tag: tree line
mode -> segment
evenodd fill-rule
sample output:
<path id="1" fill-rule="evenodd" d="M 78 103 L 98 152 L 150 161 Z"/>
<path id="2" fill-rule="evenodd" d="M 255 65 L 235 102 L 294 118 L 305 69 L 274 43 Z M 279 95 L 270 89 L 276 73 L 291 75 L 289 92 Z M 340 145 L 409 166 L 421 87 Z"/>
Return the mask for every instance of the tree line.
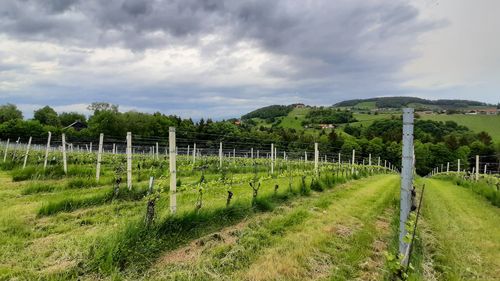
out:
<path id="1" fill-rule="evenodd" d="M 143 138 L 155 138 L 167 142 L 169 126 L 176 127 L 179 147 L 197 142 L 199 148 L 218 148 L 219 142 L 225 142 L 225 147 L 240 150 L 252 148 L 259 149 L 263 152 L 268 151 L 272 142 L 281 151 L 286 150 L 289 155 L 299 157 L 306 151 L 313 151 L 315 142 L 319 142 L 319 150 L 335 158 L 338 152 L 342 153 L 344 162 L 349 158 L 355 148 L 358 160 L 371 154 L 373 159 L 380 157 L 399 167 L 401 160 L 402 119 L 398 118 L 377 120 L 367 127 L 346 125 L 343 129 L 310 131 L 283 128 L 258 126 L 251 122 L 235 122 L 235 119 L 217 121 L 201 119 L 196 122 L 173 115 L 167 115 L 157 112 L 152 114 L 133 111 L 120 112 L 118 106 L 107 103 L 94 103 L 89 106 L 90 117 L 74 112 L 65 112 L 58 114 L 52 107 L 46 106 L 35 111 L 32 119 L 23 119 L 22 113 L 15 105 L 9 104 L 0 106 L 0 138 L 4 140 L 21 138 L 24 142 L 31 136 L 41 139 L 47 136 L 49 131 L 56 135 L 65 132 L 68 141 L 96 141 L 101 132 L 107 137 L 124 141 L 127 131 Z M 475 155 L 483 155 L 481 162 L 498 163 L 500 156 L 500 145 L 495 145 L 487 132 L 476 133 L 452 121 L 442 122 L 416 119 L 415 124 L 415 149 L 417 173 L 424 175 L 440 164 L 450 162 L 453 168 L 458 158 L 463 164 L 463 168 L 472 167 Z M 88 126 L 80 131 L 66 127 L 75 121 L 79 121 Z M 489 167 L 490 170 L 497 170 L 499 165 Z"/>

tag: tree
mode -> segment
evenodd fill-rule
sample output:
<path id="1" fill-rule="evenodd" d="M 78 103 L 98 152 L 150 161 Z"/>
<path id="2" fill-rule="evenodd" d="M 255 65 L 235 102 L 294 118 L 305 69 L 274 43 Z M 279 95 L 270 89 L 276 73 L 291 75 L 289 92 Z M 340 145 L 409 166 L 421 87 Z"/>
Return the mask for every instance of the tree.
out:
<path id="1" fill-rule="evenodd" d="M 8 103 L 5 105 L 1 105 L 0 108 L 0 124 L 11 120 L 22 119 L 23 119 L 23 116 L 21 111 L 13 104 Z"/>
<path id="2" fill-rule="evenodd" d="M 69 126 L 71 124 L 76 121 L 79 121 L 85 124 L 87 124 L 87 121 L 85 115 L 75 112 L 64 112 L 60 114 L 59 117 L 60 122 L 63 127 Z"/>
<path id="3" fill-rule="evenodd" d="M 101 102 L 94 102 L 87 107 L 87 109 L 91 111 L 95 114 L 104 111 L 110 111 L 116 113 L 118 113 L 118 105 L 114 105 L 109 103 Z"/>
<path id="4" fill-rule="evenodd" d="M 34 119 L 39 121 L 41 124 L 55 126 L 55 127 L 60 126 L 60 121 L 57 113 L 54 109 L 49 106 L 46 106 L 42 108 L 35 111 L 34 112 Z"/>

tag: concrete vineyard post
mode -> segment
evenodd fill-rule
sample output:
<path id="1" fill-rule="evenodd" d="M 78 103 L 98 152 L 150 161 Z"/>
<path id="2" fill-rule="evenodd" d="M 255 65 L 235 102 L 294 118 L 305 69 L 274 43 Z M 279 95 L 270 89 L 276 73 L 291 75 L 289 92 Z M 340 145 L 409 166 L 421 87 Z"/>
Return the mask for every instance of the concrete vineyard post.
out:
<path id="1" fill-rule="evenodd" d="M 274 153 L 275 149 L 274 148 L 274 144 L 271 144 L 271 174 L 275 173 L 274 172 Z"/>
<path id="2" fill-rule="evenodd" d="M 314 143 L 314 167 L 316 175 L 318 175 L 318 166 L 319 156 L 318 143 Z"/>
<path id="3" fill-rule="evenodd" d="M 50 146 L 51 137 L 51 133 L 49 130 L 48 135 L 47 144 L 46 149 L 44 161 L 44 170 L 46 169 L 48 158 Z"/>
<path id="4" fill-rule="evenodd" d="M 403 265 L 407 266 L 408 256 L 406 255 L 409 245 L 404 240 L 407 232 L 406 228 L 406 224 L 411 208 L 411 191 L 413 184 L 413 135 L 414 113 L 413 108 L 403 108 L 403 130 L 402 141 L 403 145 L 402 152 L 401 188 L 400 191 L 400 213 L 399 236 L 399 253 L 404 255 Z"/>
<path id="5" fill-rule="evenodd" d="M 169 164 L 170 176 L 170 209 L 171 213 L 175 213 L 177 208 L 176 201 L 176 186 L 177 182 L 176 177 L 176 150 L 175 152 L 176 144 L 176 132 L 175 127 L 170 127 L 169 130 L 169 148 L 170 160 Z"/>
<path id="6" fill-rule="evenodd" d="M 116 147 L 115 143 L 113 143 L 112 150 L 112 154 L 116 154 Z"/>
<path id="7" fill-rule="evenodd" d="M 126 150 L 127 156 L 127 186 L 130 191 L 132 188 L 132 134 L 131 132 L 127 132 L 127 140 L 126 138 L 127 146 Z"/>
<path id="8" fill-rule="evenodd" d="M 91 141 L 89 147 L 89 151 L 91 154 L 93 150 L 92 147 L 92 142 Z"/>
<path id="9" fill-rule="evenodd" d="M 190 145 L 187 146 L 187 151 L 186 155 L 190 155 Z"/>
<path id="10" fill-rule="evenodd" d="M 483 174 L 486 175 L 487 173 L 487 164 L 485 164 L 484 167 Z"/>
<path id="11" fill-rule="evenodd" d="M 254 157 L 254 151 L 252 146 L 251 151 L 251 159 L 255 158 Z"/>
<path id="12" fill-rule="evenodd" d="M 341 165 L 341 153 L 338 153 L 338 164 L 340 168 Z"/>
<path id="13" fill-rule="evenodd" d="M 479 155 L 476 155 L 476 160 L 475 175 L 475 180 L 478 181 L 479 179 Z"/>
<path id="14" fill-rule="evenodd" d="M 305 152 L 304 161 L 307 162 L 308 161 L 307 156 L 307 151 Z"/>
<path id="15" fill-rule="evenodd" d="M 381 160 L 379 156 L 378 159 L 377 166 L 379 166 L 380 168 Z"/>
<path id="16" fill-rule="evenodd" d="M 7 139 L 7 141 L 4 153 L 4 157 L 3 162 L 6 162 L 6 159 L 9 146 L 10 139 Z"/>
<path id="17" fill-rule="evenodd" d="M 457 167 L 457 171 L 459 174 L 460 170 L 460 159 L 458 159 Z"/>
<path id="18" fill-rule="evenodd" d="M 105 134 L 101 133 L 99 139 L 99 143 L 97 159 L 96 174 L 96 182 L 99 182 L 100 177 L 100 173 L 102 156 L 103 146 L 103 141 L 104 135 Z"/>
<path id="19" fill-rule="evenodd" d="M 194 143 L 193 147 L 192 156 L 193 164 L 195 164 L 196 160 L 196 143 Z"/>
<path id="20" fill-rule="evenodd" d="M 372 164 L 371 154 L 369 154 L 368 165 L 371 166 Z"/>
<path id="21" fill-rule="evenodd" d="M 67 174 L 67 165 L 66 148 L 66 144 L 65 135 L 63 132 L 62 137 L 62 147 L 63 163 L 63 169 L 65 174 Z"/>
<path id="22" fill-rule="evenodd" d="M 235 148 L 233 148 L 233 160 L 234 162 L 236 157 L 235 156 L 235 151 L 236 153 Z"/>
<path id="23" fill-rule="evenodd" d="M 31 144 L 32 140 L 32 137 L 30 136 L 27 147 L 24 159 L 23 168 L 24 169 L 25 169 L 27 162 L 28 157 Z"/>
<path id="24" fill-rule="evenodd" d="M 261 151 L 257 150 L 257 158 L 260 158 L 259 153 Z"/>
<path id="25" fill-rule="evenodd" d="M 449 171 L 450 164 L 448 161 L 447 164 L 446 172 L 448 175 Z"/>

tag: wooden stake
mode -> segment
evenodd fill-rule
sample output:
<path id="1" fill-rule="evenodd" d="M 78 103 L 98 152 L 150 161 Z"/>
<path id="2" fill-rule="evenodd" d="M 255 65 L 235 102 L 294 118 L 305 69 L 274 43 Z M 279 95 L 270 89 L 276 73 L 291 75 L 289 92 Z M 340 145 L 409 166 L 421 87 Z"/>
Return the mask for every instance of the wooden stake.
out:
<path id="1" fill-rule="evenodd" d="M 100 176 L 101 162 L 102 158 L 103 144 L 103 140 L 104 134 L 102 133 L 100 133 L 99 142 L 98 152 L 97 159 L 96 176 L 96 182 L 99 182 Z"/>
<path id="2" fill-rule="evenodd" d="M 176 175 L 176 150 L 175 152 L 176 144 L 176 134 L 175 127 L 170 127 L 169 130 L 169 156 L 170 160 L 169 164 L 170 176 L 170 207 L 171 213 L 176 213 L 177 206 L 176 201 L 176 182 L 177 184 Z"/>
<path id="3" fill-rule="evenodd" d="M 32 140 L 32 137 L 30 136 L 27 147 L 24 159 L 23 168 L 24 169 L 25 169 L 27 162 L 28 157 L 31 144 Z"/>
<path id="4" fill-rule="evenodd" d="M 51 133 L 50 130 L 48 133 L 48 137 L 46 149 L 44 163 L 44 170 L 46 169 L 48 158 L 50 146 L 51 137 Z"/>

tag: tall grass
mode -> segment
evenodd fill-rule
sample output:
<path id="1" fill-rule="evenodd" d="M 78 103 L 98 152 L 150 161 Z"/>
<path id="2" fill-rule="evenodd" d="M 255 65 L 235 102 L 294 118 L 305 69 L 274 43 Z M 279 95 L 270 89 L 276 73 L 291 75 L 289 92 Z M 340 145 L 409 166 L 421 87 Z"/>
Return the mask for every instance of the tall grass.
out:
<path id="1" fill-rule="evenodd" d="M 50 192 L 55 191 L 58 186 L 54 184 L 51 184 L 36 182 L 27 185 L 21 190 L 21 194 L 23 195 L 27 195 L 39 193 Z"/>
<path id="2" fill-rule="evenodd" d="M 125 189 L 121 189 L 117 197 L 115 197 L 112 189 L 106 188 L 90 196 L 82 197 L 70 197 L 59 199 L 55 199 L 44 204 L 42 206 L 38 211 L 38 216 L 47 216 L 62 212 L 68 212 L 87 207 L 105 204 L 114 200 L 121 200 L 130 201 L 142 199 L 148 190 L 145 188 L 136 188 L 131 190 Z"/>
<path id="3" fill-rule="evenodd" d="M 468 180 L 456 175 L 439 175 L 435 177 L 438 178 L 452 181 L 457 185 L 470 189 L 479 195 L 483 196 L 495 206 L 500 207 L 500 190 L 496 189 L 498 188 L 492 184 L 488 183 L 485 179 L 481 179 L 478 181 Z"/>

